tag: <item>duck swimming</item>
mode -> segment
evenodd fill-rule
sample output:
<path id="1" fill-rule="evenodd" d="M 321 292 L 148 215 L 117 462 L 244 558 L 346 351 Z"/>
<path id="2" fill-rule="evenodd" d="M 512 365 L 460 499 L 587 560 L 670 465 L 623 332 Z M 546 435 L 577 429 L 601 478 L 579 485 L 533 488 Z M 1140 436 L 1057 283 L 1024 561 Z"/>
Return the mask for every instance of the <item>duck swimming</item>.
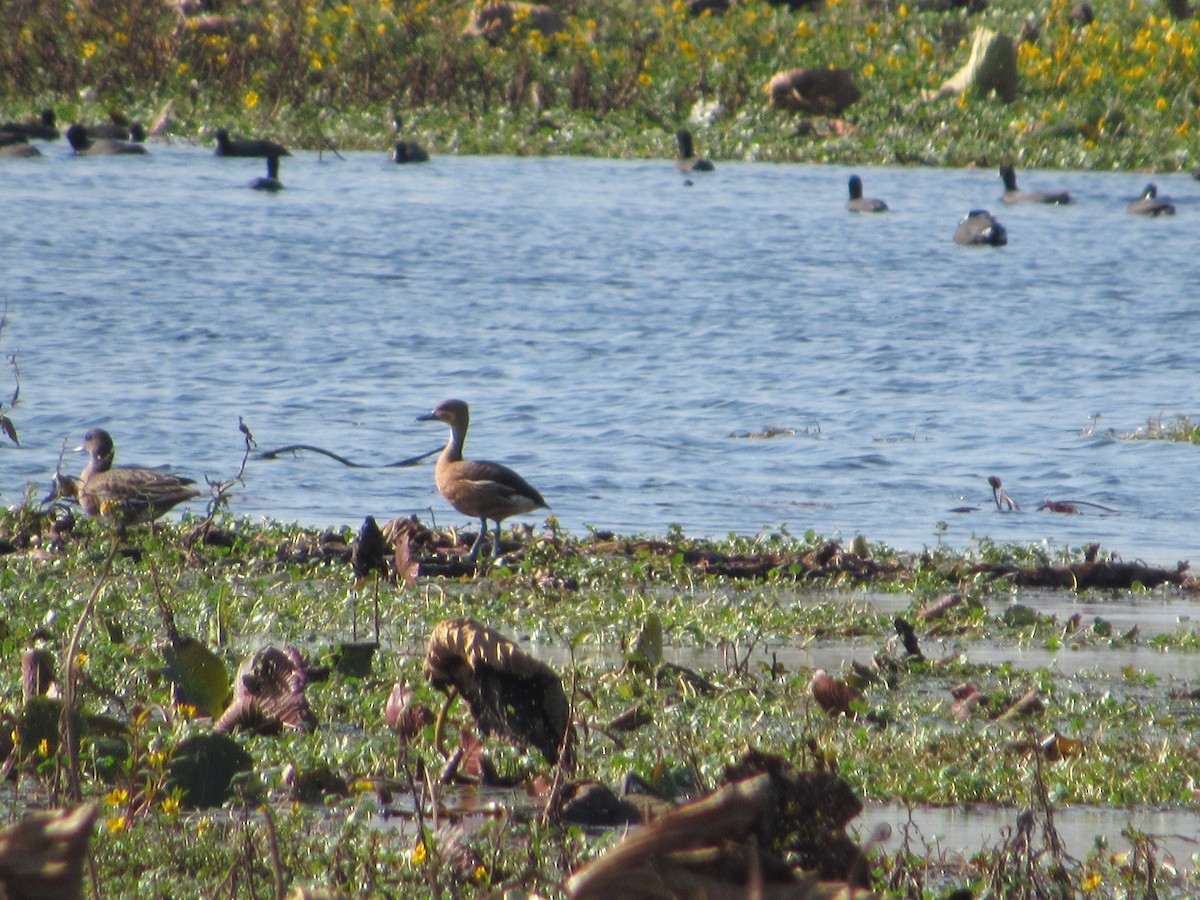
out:
<path id="1" fill-rule="evenodd" d="M 283 145 L 273 141 L 262 139 L 233 140 L 226 129 L 220 127 L 216 132 L 217 145 L 214 155 L 228 157 L 252 157 L 256 158 L 290 156 L 289 152 Z"/>
<path id="2" fill-rule="evenodd" d="M 686 129 L 679 129 L 676 134 L 678 155 L 675 164 L 677 169 L 684 173 L 699 172 L 708 172 L 715 171 L 715 166 L 711 161 L 705 158 L 695 156 L 694 151 L 692 133 Z"/>
<path id="3" fill-rule="evenodd" d="M 955 243 L 966 245 L 979 245 L 1004 246 L 1007 242 L 1007 231 L 987 210 L 972 210 L 959 223 L 954 236 Z"/>
<path id="4" fill-rule="evenodd" d="M 77 123 L 69 126 L 66 135 L 69 142 L 76 155 L 108 155 L 147 154 L 146 148 L 138 143 L 105 138 L 95 139 L 89 137 L 85 126 Z"/>
<path id="5" fill-rule="evenodd" d="M 1164 199 L 1158 198 L 1156 185 L 1151 183 L 1146 186 L 1141 196 L 1128 204 L 1127 209 L 1127 214 L 1154 217 L 1165 215 L 1175 215 L 1175 206 Z"/>
<path id="6" fill-rule="evenodd" d="M 888 210 L 887 204 L 879 199 L 863 197 L 863 187 L 861 179 L 856 174 L 849 177 L 849 194 L 850 198 L 847 204 L 847 210 L 853 212 L 883 212 Z"/>
<path id="7" fill-rule="evenodd" d="M 1065 205 L 1073 203 L 1073 199 L 1067 191 L 1050 192 L 1018 190 L 1014 168 L 1010 165 L 1000 166 L 1000 176 L 1004 183 L 1005 190 L 1001 198 L 1005 204 L 1032 203 L 1056 205 Z"/>

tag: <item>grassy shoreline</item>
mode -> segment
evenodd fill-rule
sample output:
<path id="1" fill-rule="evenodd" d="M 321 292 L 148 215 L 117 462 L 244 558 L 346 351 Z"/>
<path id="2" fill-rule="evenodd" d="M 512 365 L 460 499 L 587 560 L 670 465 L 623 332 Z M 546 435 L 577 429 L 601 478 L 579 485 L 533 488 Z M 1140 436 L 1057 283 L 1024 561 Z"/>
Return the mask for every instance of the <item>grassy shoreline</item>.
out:
<path id="1" fill-rule="evenodd" d="M 998 804 L 1017 812 L 1032 804 L 1196 809 L 1194 775 L 1200 768 L 1193 687 L 1128 667 L 1116 676 L 978 664 L 971 648 L 982 645 L 1191 654 L 1200 652 L 1200 637 L 1186 620 L 1171 634 L 1145 638 L 1103 627 L 1103 592 L 1082 622 L 1064 622 L 1027 605 L 1025 591 L 987 566 L 1034 570 L 1087 563 L 1083 550 L 1048 559 L 1043 548 L 983 544 L 964 555 L 941 550 L 907 555 L 881 547 L 840 548 L 814 535 L 692 541 L 681 536 L 573 538 L 550 527 L 514 544 L 503 563 L 480 575 L 461 566 L 465 535 L 431 532 L 409 522 L 409 564 L 395 582 L 356 579 L 349 562 L 355 534 L 224 519 L 202 540 L 193 519 L 141 532 L 103 574 L 114 536 L 102 524 L 19 507 L 0 515 L 0 535 L 13 550 L 0 557 L 0 645 L 10 663 L 0 687 L 0 709 L 24 729 L 18 657 L 32 645 L 58 656 L 97 585 L 98 603 L 79 644 L 80 699 L 86 714 L 105 716 L 105 730 L 85 734 L 83 796 L 100 805 L 93 845 L 102 893 L 108 896 L 205 896 L 231 875 L 262 885 L 276 864 L 286 884 L 336 888 L 357 896 L 483 896 L 504 883 L 558 897 L 568 872 L 616 842 L 617 833 L 587 836 L 575 826 L 543 825 L 510 811 L 472 831 L 437 831 L 419 853 L 411 829 L 383 829 L 379 817 L 418 766 L 435 773 L 444 766 L 431 725 L 400 746 L 383 718 L 393 684 L 411 686 L 415 701 L 436 709 L 441 699 L 421 674 L 424 643 L 436 622 L 469 615 L 514 638 L 563 649 L 561 676 L 578 691 L 581 775 L 614 785 L 632 771 L 676 802 L 716 784 L 721 772 L 749 748 L 780 754 L 800 767 L 834 765 L 856 792 L 869 799 L 904 804 Z M 175 704 L 163 669 L 162 603 L 172 608 L 180 633 L 208 647 L 230 672 L 264 645 L 300 647 L 312 667 L 329 669 L 306 690 L 318 727 L 310 732 L 233 736 L 254 761 L 248 778 L 224 809 L 187 811 L 166 781 L 171 758 L 186 739 L 212 731 L 211 721 Z M 877 853 L 874 879 L 884 896 L 937 897 L 950 882 L 1020 897 L 1045 876 L 1004 865 L 998 850 L 955 863 L 898 853 Z M 846 640 L 882 681 L 861 686 L 865 718 L 826 717 L 811 701 L 808 669 L 768 663 L 769 644 Z M 1163 890 L 1196 877 L 1188 866 L 1159 869 L 1152 840 L 1137 866 L 1102 851 L 1066 867 L 1064 894 L 1151 880 Z M 7 819 L 63 798 L 63 753 L 22 738 L 21 787 L 5 803 Z M 898 645 L 891 618 L 861 601 L 867 589 L 897 596 L 924 642 L 950 641 L 960 649 L 946 659 L 913 660 Z M 484 751 L 499 772 L 527 785 L 548 771 L 540 755 L 488 739 Z M 379 596 L 384 644 L 369 672 L 339 672 L 337 648 L 353 638 L 372 640 L 372 606 Z M 693 672 L 663 664 L 661 645 L 720 649 L 724 663 Z M 974 681 L 996 700 L 963 718 L 952 713 L 950 686 Z M 1194 581 L 1127 593 L 1142 602 L 1194 602 Z M 997 717 L 1004 701 L 1037 690 L 1043 707 L 1026 719 Z M 649 713 L 645 725 L 615 738 L 607 725 L 634 706 Z M 263 803 L 281 835 L 281 858 L 273 864 L 263 838 Z M 938 618 L 920 618 L 920 612 L 951 592 L 963 599 Z M 451 734 L 474 730 L 461 702 L 452 717 Z M 296 785 L 301 774 L 327 786 L 305 796 Z M 1038 750 L 1050 734 L 1055 756 Z M 743 576 L 718 569 L 736 563 Z"/>
<path id="2" fill-rule="evenodd" d="M 618 157 L 671 156 L 675 127 L 691 122 L 701 151 L 715 159 L 949 166 L 1013 164 L 1026 168 L 1189 170 L 1198 162 L 1194 143 L 1200 122 L 1200 18 L 1172 19 L 1165 7 L 1113 0 L 1095 3 L 1095 22 L 1079 24 L 1066 0 L 1032 10 L 1014 0 L 995 0 L 981 14 L 932 3 L 876 3 L 830 0 L 796 11 L 751 0 L 720 15 L 691 16 L 685 3 L 590 5 L 584 0 L 557 3 L 562 28 L 545 35 L 521 15 L 495 42 L 465 35 L 473 4 L 382 0 L 304 6 L 265 1 L 217 7 L 222 24 L 213 30 L 155 0 L 78 7 L 62 3 L 6 4 L 0 15 L 0 116 L 15 120 L 50 106 L 62 121 L 97 121 L 116 111 L 150 124 L 169 100 L 176 134 L 207 140 L 220 124 L 238 133 L 269 134 L 299 148 L 320 148 L 323 137 L 344 149 L 387 149 L 393 113 L 404 116 L 405 134 L 440 154 L 567 154 Z M 930 102 L 921 100 L 964 64 L 976 26 L 1016 36 L 1031 14 L 1037 35 L 1018 47 L 1019 96 L 1011 103 L 967 93 Z M 795 66 L 846 67 L 863 95 L 839 119 L 803 118 L 769 107 L 764 87 L 773 74 Z"/>

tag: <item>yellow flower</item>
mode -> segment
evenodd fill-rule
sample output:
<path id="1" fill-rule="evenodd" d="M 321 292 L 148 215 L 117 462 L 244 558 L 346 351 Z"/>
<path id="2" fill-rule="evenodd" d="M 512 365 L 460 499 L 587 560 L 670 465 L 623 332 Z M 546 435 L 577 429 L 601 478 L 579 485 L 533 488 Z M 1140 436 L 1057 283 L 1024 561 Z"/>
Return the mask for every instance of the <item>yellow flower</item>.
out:
<path id="1" fill-rule="evenodd" d="M 1178 136 L 1183 137 L 1187 136 L 1190 132 L 1190 123 L 1185 119 L 1176 127 L 1175 132 Z"/>
<path id="2" fill-rule="evenodd" d="M 155 751 L 147 754 L 147 764 L 153 768 L 159 768 L 166 762 L 166 756 L 165 752 L 159 751 Z"/>
<path id="3" fill-rule="evenodd" d="M 254 90 L 249 90 L 244 97 L 244 105 L 249 110 L 255 109 L 258 105 L 260 97 Z"/>
<path id="4" fill-rule="evenodd" d="M 423 863 L 427 857 L 427 852 L 425 844 L 422 842 L 417 845 L 413 850 L 410 857 L 412 864 L 419 865 Z"/>
<path id="5" fill-rule="evenodd" d="M 1098 872 L 1084 878 L 1080 885 L 1082 890 L 1089 893 L 1093 891 L 1101 885 L 1103 881 L 1102 876 Z"/>
<path id="6" fill-rule="evenodd" d="M 1155 104 L 1156 110 L 1161 111 L 1165 111 L 1168 107 L 1168 103 L 1165 98 L 1160 96 L 1156 99 Z"/>
<path id="7" fill-rule="evenodd" d="M 105 802 L 110 805 L 117 806 L 122 805 L 129 801 L 129 791 L 124 788 L 116 788 L 105 796 Z"/>
<path id="8" fill-rule="evenodd" d="M 380 35 L 384 35 L 386 31 L 386 27 L 384 23 L 380 22 L 376 27 L 376 33 Z"/>
<path id="9" fill-rule="evenodd" d="M 327 46 L 332 46 L 334 42 L 334 38 L 332 34 L 326 33 L 322 38 L 322 42 Z"/>
<path id="10" fill-rule="evenodd" d="M 128 37 L 125 33 L 121 32 L 115 32 L 113 36 L 114 42 L 119 45 L 124 45 L 128 43 Z"/>
<path id="11" fill-rule="evenodd" d="M 162 803 L 162 809 L 164 813 L 170 816 L 177 816 L 180 810 L 180 803 L 178 798 L 174 796 L 169 796 L 164 799 Z"/>
<path id="12" fill-rule="evenodd" d="M 38 745 L 38 753 L 43 757 L 48 757 L 50 754 L 50 746 L 48 738 L 42 738 Z"/>
<path id="13" fill-rule="evenodd" d="M 89 658 L 86 652 L 81 651 L 76 654 L 75 661 L 77 669 L 85 666 Z"/>
<path id="14" fill-rule="evenodd" d="M 652 83 L 652 78 L 647 72 L 643 72 L 638 75 L 638 83 L 643 86 L 646 86 Z"/>
<path id="15" fill-rule="evenodd" d="M 867 37 L 875 37 L 879 32 L 879 27 L 877 23 L 873 21 L 867 23 L 864 30 Z"/>
<path id="16" fill-rule="evenodd" d="M 807 38 L 811 36 L 812 32 L 810 27 L 806 20 L 802 20 L 796 25 L 795 32 L 796 36 L 800 38 Z"/>
<path id="17" fill-rule="evenodd" d="M 488 873 L 486 868 L 482 865 L 478 865 L 472 872 L 472 879 L 477 883 L 486 883 L 488 879 Z"/>
<path id="18" fill-rule="evenodd" d="M 869 78 L 873 76 L 875 72 L 875 67 L 870 63 L 868 63 L 863 66 L 862 71 L 864 77 Z"/>
<path id="19" fill-rule="evenodd" d="M 899 18 L 907 18 L 909 12 L 905 3 L 901 3 L 897 11 Z"/>
<path id="20" fill-rule="evenodd" d="M 82 54 L 84 59 L 89 59 L 93 57 L 97 51 L 97 45 L 93 42 L 84 42 L 82 46 Z"/>
<path id="21" fill-rule="evenodd" d="M 117 833 L 125 830 L 127 826 L 127 821 L 125 816 L 110 817 L 106 822 L 106 826 L 109 832 L 113 833 Z"/>
<path id="22" fill-rule="evenodd" d="M 177 706 L 177 710 L 179 717 L 185 721 L 188 721 L 194 719 L 197 711 L 197 708 L 193 704 L 182 703 Z"/>

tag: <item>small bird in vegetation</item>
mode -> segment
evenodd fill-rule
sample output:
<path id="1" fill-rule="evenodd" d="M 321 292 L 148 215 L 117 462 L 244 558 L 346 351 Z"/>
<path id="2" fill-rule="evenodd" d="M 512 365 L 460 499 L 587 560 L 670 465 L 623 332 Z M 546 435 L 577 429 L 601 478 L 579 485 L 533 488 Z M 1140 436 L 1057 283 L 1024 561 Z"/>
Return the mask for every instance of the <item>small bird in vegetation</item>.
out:
<path id="1" fill-rule="evenodd" d="M 998 509 L 1002 511 L 1006 509 L 1019 511 L 1020 507 L 1003 488 L 1002 483 L 1000 478 L 996 476 L 989 476 L 987 480 L 993 490 L 994 500 Z"/>
<path id="2" fill-rule="evenodd" d="M 810 682 L 810 691 L 816 703 L 829 715 L 851 715 L 852 705 L 860 700 L 859 695 L 845 683 L 831 676 L 823 669 L 815 669 Z"/>
<path id="3" fill-rule="evenodd" d="M 226 129 L 221 128 L 216 131 L 217 146 L 214 155 L 228 157 L 271 157 L 290 156 L 289 152 L 283 145 L 273 141 L 263 139 L 235 140 L 231 139 Z"/>
<path id="4" fill-rule="evenodd" d="M 1056 205 L 1065 205 L 1073 203 L 1071 195 L 1065 191 L 1051 192 L 1018 190 L 1014 168 L 1010 164 L 1000 167 L 1000 176 L 1004 183 L 1005 190 L 1001 198 L 1005 204 L 1030 203 Z"/>
<path id="5" fill-rule="evenodd" d="M 87 128 L 81 124 L 75 123 L 68 128 L 66 137 L 76 155 L 137 155 L 146 154 L 147 150 L 142 144 L 128 141 L 105 138 L 94 139 L 89 137 Z"/>
<path id="6" fill-rule="evenodd" d="M 111 436 L 104 429 L 92 429 L 85 434 L 83 444 L 76 450 L 89 452 L 90 458 L 79 479 L 78 494 L 81 505 L 89 515 L 98 515 L 115 520 L 122 528 L 135 523 L 152 521 L 180 503 L 198 496 L 200 492 L 192 486 L 195 481 L 158 470 L 132 466 L 114 467 L 115 449 Z"/>
<path id="7" fill-rule="evenodd" d="M 487 520 L 496 522 L 492 555 L 499 556 L 500 524 L 503 519 L 548 506 L 541 494 L 513 470 L 497 463 L 463 459 L 463 449 L 469 422 L 469 407 L 464 401 L 451 399 L 441 402 L 431 413 L 418 417 L 418 421 L 442 421 L 450 426 L 451 435 L 436 464 L 435 481 L 439 492 L 459 513 L 480 519 L 481 530 L 469 553 L 469 560 L 473 562 L 477 559 L 487 531 Z"/>
<path id="8" fill-rule="evenodd" d="M 715 170 L 714 164 L 708 159 L 695 156 L 694 151 L 692 134 L 686 129 L 679 129 L 676 134 L 678 153 L 676 161 L 676 167 L 685 174 L 693 172 L 710 172 Z"/>
<path id="9" fill-rule="evenodd" d="M 249 185 L 251 189 L 272 192 L 282 191 L 283 186 L 279 178 L 279 157 L 275 156 L 266 156 L 267 175 L 253 180 Z"/>
<path id="10" fill-rule="evenodd" d="M 955 233 L 954 239 L 956 243 L 964 245 L 979 245 L 1002 246 L 1007 245 L 1007 231 L 987 210 L 972 210 L 960 222 Z"/>
<path id="11" fill-rule="evenodd" d="M 1163 215 L 1174 215 L 1176 211 L 1174 205 L 1167 201 L 1158 197 L 1156 184 L 1150 183 L 1145 188 L 1141 196 L 1128 204 L 1127 213 L 1131 215 L 1140 215 L 1152 217 L 1157 217 Z"/>
<path id="12" fill-rule="evenodd" d="M 881 200 L 863 196 L 863 186 L 860 177 L 852 174 L 849 179 L 849 200 L 847 204 L 847 210 L 853 212 L 883 212 L 888 210 L 887 204 Z"/>

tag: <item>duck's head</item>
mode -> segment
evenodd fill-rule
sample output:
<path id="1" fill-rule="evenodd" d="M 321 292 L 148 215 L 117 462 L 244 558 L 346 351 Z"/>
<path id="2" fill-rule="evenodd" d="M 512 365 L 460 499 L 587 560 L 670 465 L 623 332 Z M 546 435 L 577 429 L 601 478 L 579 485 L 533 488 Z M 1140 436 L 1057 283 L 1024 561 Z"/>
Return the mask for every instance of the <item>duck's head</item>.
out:
<path id="1" fill-rule="evenodd" d="M 452 427 L 465 427 L 469 420 L 469 408 L 466 402 L 456 399 L 450 399 L 442 402 L 429 413 L 418 417 L 416 421 L 431 421 L 436 420 L 444 422 Z"/>
<path id="2" fill-rule="evenodd" d="M 67 129 L 66 136 L 72 148 L 76 151 L 82 151 L 87 149 L 91 146 L 91 142 L 87 135 L 86 127 L 78 123 L 74 123 Z"/>
<path id="3" fill-rule="evenodd" d="M 1015 171 L 1011 165 L 1000 166 L 999 173 L 1007 191 L 1012 191 L 1017 190 Z"/>
<path id="4" fill-rule="evenodd" d="M 693 156 L 693 142 L 691 133 L 686 129 L 679 129 L 676 134 L 677 143 L 680 157 L 686 159 Z"/>
<path id="5" fill-rule="evenodd" d="M 851 199 L 861 199 L 863 195 L 863 185 L 860 177 L 856 175 L 852 175 L 849 179 L 849 193 Z"/>
<path id="6" fill-rule="evenodd" d="M 88 431 L 84 436 L 82 444 L 76 448 L 76 452 L 87 452 L 94 463 L 102 463 L 101 469 L 106 468 L 111 465 L 115 456 L 115 446 L 109 433 L 105 429 L 96 428 Z"/>

